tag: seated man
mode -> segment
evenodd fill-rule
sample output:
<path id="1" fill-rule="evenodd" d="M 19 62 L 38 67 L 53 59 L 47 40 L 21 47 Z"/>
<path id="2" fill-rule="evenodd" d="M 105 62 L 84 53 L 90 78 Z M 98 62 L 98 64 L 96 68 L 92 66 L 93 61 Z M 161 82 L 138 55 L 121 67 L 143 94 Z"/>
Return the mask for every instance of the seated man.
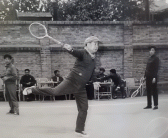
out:
<path id="1" fill-rule="evenodd" d="M 125 98 L 124 85 L 124 83 L 121 78 L 119 74 L 117 74 L 115 69 L 111 69 L 110 71 L 110 75 L 109 75 L 105 77 L 100 78 L 100 80 L 107 80 L 111 78 L 114 83 L 114 85 L 112 87 L 112 95 L 113 99 L 116 99 L 117 98 L 117 94 L 116 91 L 115 91 L 118 86 L 119 86 L 122 94 L 122 98 Z"/>
<path id="2" fill-rule="evenodd" d="M 58 84 L 54 84 L 54 86 L 56 86 L 62 82 L 63 80 L 63 79 L 60 75 L 60 71 L 59 70 L 55 70 L 54 72 L 54 76 L 50 79 L 53 80 L 51 81 L 58 82 Z"/>
<path id="3" fill-rule="evenodd" d="M 96 77 L 96 81 L 99 82 L 104 82 L 104 80 L 99 79 L 107 76 L 103 73 L 105 73 L 105 69 L 102 67 L 100 67 L 98 75 Z M 106 92 L 107 91 L 107 87 L 106 86 L 102 86 L 99 88 L 99 92 Z"/>
<path id="4" fill-rule="evenodd" d="M 22 76 L 20 81 L 20 85 L 21 83 L 24 90 L 27 86 L 28 87 L 32 86 L 36 84 L 36 82 L 35 78 L 31 75 L 30 74 L 30 70 L 29 69 L 25 69 L 25 75 Z M 35 95 L 31 94 L 25 97 L 27 101 L 31 101 L 34 97 L 34 96 Z"/>
<path id="5" fill-rule="evenodd" d="M 100 78 L 107 76 L 104 74 L 105 70 L 102 66 L 99 70 L 99 72 L 97 76 L 96 75 L 97 81 L 102 82 L 105 80 L 100 80 Z"/>

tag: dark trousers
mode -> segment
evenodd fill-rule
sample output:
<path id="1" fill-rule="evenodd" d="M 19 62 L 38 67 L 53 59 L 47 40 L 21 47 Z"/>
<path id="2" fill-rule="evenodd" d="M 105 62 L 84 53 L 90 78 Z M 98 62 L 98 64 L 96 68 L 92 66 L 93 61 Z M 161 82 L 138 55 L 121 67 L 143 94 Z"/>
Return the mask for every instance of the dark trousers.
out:
<path id="1" fill-rule="evenodd" d="M 157 78 L 155 83 L 152 83 L 153 78 L 151 77 L 146 77 L 146 83 L 147 97 L 147 106 L 152 106 L 151 95 L 153 95 L 154 105 L 155 106 L 159 105 L 158 104 L 158 98 L 157 83 Z"/>
<path id="2" fill-rule="evenodd" d="M 120 87 L 120 90 L 122 94 L 122 97 L 126 96 L 125 95 L 124 88 L 124 84 L 120 83 L 122 84 L 114 84 L 112 87 L 112 97 L 113 97 L 117 96 L 117 92 L 115 91 L 118 86 Z"/>
<path id="3" fill-rule="evenodd" d="M 93 83 L 86 85 L 87 98 L 90 100 L 94 99 L 94 88 Z"/>
<path id="4" fill-rule="evenodd" d="M 17 98 L 16 89 L 16 84 L 14 83 L 5 83 L 5 87 L 6 97 L 9 103 L 10 109 L 10 110 L 15 112 L 18 113 L 19 111 L 19 107 Z"/>
<path id="5" fill-rule="evenodd" d="M 76 127 L 75 131 L 80 132 L 80 131 L 84 131 L 85 123 L 87 115 L 88 105 L 88 101 L 86 92 L 79 92 L 81 93 L 76 93 L 74 94 L 76 101 L 78 112 L 78 114 L 76 122 Z"/>
<path id="6" fill-rule="evenodd" d="M 73 80 L 70 76 L 69 78 L 71 79 L 65 79 L 64 81 L 54 88 L 34 88 L 32 89 L 32 93 L 38 95 L 49 95 L 54 96 L 68 94 L 74 94 L 75 97 L 78 110 L 78 114 L 76 124 L 76 131 L 83 131 L 84 129 L 86 117 L 87 116 L 88 104 L 87 94 L 85 88 L 86 83 L 79 78 L 80 77 L 74 74 L 70 74 L 73 76 Z"/>

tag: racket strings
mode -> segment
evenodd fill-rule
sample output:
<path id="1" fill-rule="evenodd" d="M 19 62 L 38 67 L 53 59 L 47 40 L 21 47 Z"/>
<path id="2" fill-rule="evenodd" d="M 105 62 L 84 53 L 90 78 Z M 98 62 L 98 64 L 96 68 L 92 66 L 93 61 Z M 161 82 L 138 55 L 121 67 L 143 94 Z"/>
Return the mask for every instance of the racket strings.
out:
<path id="1" fill-rule="evenodd" d="M 136 90 L 132 93 L 131 98 L 136 97 L 139 92 L 140 94 L 141 95 L 142 95 L 141 91 L 143 91 L 142 87 L 143 88 L 144 81 L 143 83 L 143 78 L 141 78 L 140 81 L 140 85 L 137 90 Z"/>
<path id="2" fill-rule="evenodd" d="M 34 37 L 39 38 L 41 39 L 45 37 L 47 32 L 46 31 L 44 27 L 42 25 L 38 24 L 32 24 L 30 27 L 30 29 L 31 33 Z"/>

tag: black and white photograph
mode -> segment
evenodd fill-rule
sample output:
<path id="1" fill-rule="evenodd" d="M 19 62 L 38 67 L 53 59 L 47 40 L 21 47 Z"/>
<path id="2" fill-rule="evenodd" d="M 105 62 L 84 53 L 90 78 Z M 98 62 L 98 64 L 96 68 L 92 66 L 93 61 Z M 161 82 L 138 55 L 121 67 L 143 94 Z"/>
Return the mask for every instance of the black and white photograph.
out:
<path id="1" fill-rule="evenodd" d="M 168 138 L 168 35 L 168 0 L 0 0 L 0 107 L 0 138 L 78 138 L 82 137 L 95 138 Z"/>

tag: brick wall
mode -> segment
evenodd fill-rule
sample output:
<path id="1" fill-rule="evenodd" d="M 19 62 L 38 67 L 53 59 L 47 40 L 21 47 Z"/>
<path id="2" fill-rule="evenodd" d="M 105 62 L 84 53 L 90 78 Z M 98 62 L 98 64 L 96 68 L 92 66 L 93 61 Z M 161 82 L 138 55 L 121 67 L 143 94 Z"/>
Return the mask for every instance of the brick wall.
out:
<path id="1" fill-rule="evenodd" d="M 122 78 L 124 77 L 123 70 L 124 69 L 123 66 L 123 50 L 119 49 L 121 50 L 117 50 L 103 51 L 99 51 L 97 55 L 96 66 L 96 70 L 94 71 L 98 72 L 99 71 L 99 67 L 104 67 L 106 71 L 105 74 L 109 74 L 109 70 L 114 68 L 122 77 Z"/>
<path id="2" fill-rule="evenodd" d="M 98 36 L 103 44 L 111 44 L 116 43 L 118 44 L 123 42 L 123 25 L 86 25 L 66 25 L 62 26 L 55 24 L 48 24 L 49 32 L 49 33 L 52 37 L 61 41 L 65 43 L 65 42 L 72 45 L 76 45 L 78 46 L 83 45 L 84 40 L 88 37 L 92 35 Z M 50 43 L 53 44 L 52 40 Z"/>
<path id="3" fill-rule="evenodd" d="M 159 72 L 160 80 L 167 80 L 168 75 L 167 66 L 167 58 L 168 45 L 167 47 L 168 37 L 167 33 L 168 29 L 168 24 L 159 22 L 154 23 L 142 22 L 110 22 L 112 21 L 96 22 L 89 21 L 85 22 L 80 21 L 70 22 L 62 22 L 48 21 L 41 23 L 45 24 L 48 29 L 49 35 L 58 40 L 65 43 L 71 44 L 75 48 L 79 48 L 83 47 L 83 43 L 85 39 L 89 36 L 94 34 L 99 37 L 101 41 L 100 45 L 100 49 L 97 54 L 96 70 L 97 72 L 100 66 L 106 68 L 106 74 L 108 74 L 111 68 L 115 68 L 120 75 L 124 78 L 131 77 L 135 77 L 138 79 L 143 75 L 147 60 L 148 56 L 148 52 L 147 47 L 153 45 L 159 48 L 158 55 L 161 61 L 160 68 Z M 53 74 L 54 69 L 59 69 L 62 76 L 66 76 L 72 67 L 76 59 L 71 55 L 59 48 L 53 48 L 57 45 L 54 42 L 46 38 L 39 40 L 31 36 L 28 29 L 29 25 L 33 22 L 29 21 L 16 21 L 14 22 L 0 22 L 0 64 L 4 65 L 2 57 L 5 53 L 10 53 L 14 58 L 16 67 L 20 70 L 20 75 L 24 74 L 24 68 L 30 68 L 31 74 L 37 77 L 46 77 L 50 78 Z M 4 66 L 0 66 L 0 73 L 4 70 Z M 38 32 L 38 27 L 34 31 Z"/>

